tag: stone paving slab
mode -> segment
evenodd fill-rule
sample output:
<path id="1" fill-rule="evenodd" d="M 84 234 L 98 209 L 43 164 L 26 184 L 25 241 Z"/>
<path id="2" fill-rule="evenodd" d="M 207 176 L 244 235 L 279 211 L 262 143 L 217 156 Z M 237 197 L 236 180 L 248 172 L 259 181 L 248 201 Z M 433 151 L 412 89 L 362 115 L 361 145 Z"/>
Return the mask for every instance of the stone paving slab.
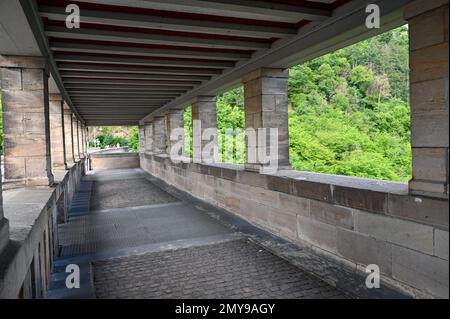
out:
<path id="1" fill-rule="evenodd" d="M 118 208 L 136 206 L 140 206 L 157 204 L 175 202 L 178 200 L 154 185 L 143 178 L 134 178 L 132 179 L 113 180 L 105 181 L 95 181 L 94 183 L 91 202 L 91 210 L 101 210 L 113 208 Z"/>
<path id="2" fill-rule="evenodd" d="M 242 239 L 206 246 L 167 251 L 94 262 L 93 267 L 94 284 L 97 298 L 237 298 L 347 298 L 347 295 L 321 280 L 292 265 L 288 262 L 246 239 Z"/>

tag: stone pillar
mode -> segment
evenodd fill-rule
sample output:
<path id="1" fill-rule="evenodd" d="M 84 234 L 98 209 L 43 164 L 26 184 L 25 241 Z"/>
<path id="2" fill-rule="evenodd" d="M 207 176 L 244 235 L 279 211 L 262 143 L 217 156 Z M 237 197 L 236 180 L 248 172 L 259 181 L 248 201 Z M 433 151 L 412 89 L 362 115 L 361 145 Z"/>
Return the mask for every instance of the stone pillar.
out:
<path id="1" fill-rule="evenodd" d="M 53 177 L 51 169 L 50 137 L 48 86 L 48 73 L 45 67 L 45 59 L 37 57 L 9 56 L 0 56 L 0 62 L 2 85 L 4 148 L 5 187 L 30 186 L 47 186 L 53 184 Z"/>
<path id="2" fill-rule="evenodd" d="M 449 25 L 448 12 L 449 8 L 448 1 L 438 0 L 434 1 L 416 0 L 405 7 L 404 15 L 409 24 L 410 50 L 410 78 L 411 130 L 413 162 L 413 177 L 409 184 L 410 193 L 414 195 L 422 195 L 448 199 L 449 195 L 449 77 Z"/>
<path id="3" fill-rule="evenodd" d="M 80 159 L 84 158 L 82 145 L 81 130 L 81 123 L 78 119 L 76 122 L 76 128 L 77 128 L 76 132 L 77 138 L 78 154 L 78 158 Z"/>
<path id="4" fill-rule="evenodd" d="M 153 118 L 153 153 L 156 154 L 166 154 L 166 148 L 167 150 L 166 141 L 166 131 L 165 116 L 157 116 Z"/>
<path id="5" fill-rule="evenodd" d="M 62 122 L 62 118 L 61 114 L 62 106 L 64 102 L 62 96 L 58 94 L 50 94 L 49 97 L 50 119 L 50 125 L 51 151 L 53 167 L 59 167 L 64 166 L 65 161 L 64 152 Z"/>
<path id="6" fill-rule="evenodd" d="M 144 125 L 139 125 L 139 153 L 145 153 L 146 146 L 145 133 L 145 129 Z"/>
<path id="7" fill-rule="evenodd" d="M 288 70 L 268 68 L 262 68 L 245 75 L 242 79 L 244 86 L 244 101 L 246 129 L 255 132 L 253 141 L 248 133 L 246 138 L 247 152 L 246 169 L 251 170 L 260 170 L 263 166 L 264 160 L 258 156 L 258 149 L 269 155 L 270 139 L 269 137 L 270 129 L 277 129 L 278 140 L 278 145 L 273 155 L 278 157 L 278 167 L 283 169 L 290 168 L 289 153 L 288 112 Z M 253 143 L 259 141 L 259 134 L 258 129 L 266 129 L 265 147 L 260 143 L 257 145 Z M 251 149 L 257 158 L 251 156 Z"/>
<path id="8" fill-rule="evenodd" d="M 182 148 L 178 151 L 177 156 L 183 156 L 185 155 L 184 135 L 184 131 L 179 130 L 179 132 L 173 130 L 180 129 L 184 129 L 184 109 L 173 109 L 168 111 L 166 115 L 166 130 L 168 135 L 167 138 L 167 153 L 170 154 L 172 146 L 182 141 Z"/>
<path id="9" fill-rule="evenodd" d="M 72 129 L 72 113 L 69 107 L 65 102 L 64 105 L 64 130 L 65 134 L 64 134 L 66 154 L 66 161 L 68 164 L 74 162 L 73 148 Z"/>
<path id="10" fill-rule="evenodd" d="M 145 123 L 144 127 L 145 133 L 145 148 L 144 152 L 149 154 L 153 153 L 153 125 L 150 121 L 149 123 Z"/>
<path id="11" fill-rule="evenodd" d="M 9 224 L 8 220 L 4 217 L 3 208 L 2 187 L 1 182 L 2 178 L 2 174 L 0 169 L 0 255 L 2 251 L 6 246 L 9 240 Z"/>
<path id="12" fill-rule="evenodd" d="M 218 156 L 217 129 L 216 100 L 216 96 L 197 96 L 192 103 L 192 109 L 193 133 L 192 140 L 193 162 L 199 163 L 207 159 L 211 161 L 216 161 Z M 206 129 L 215 135 L 215 138 L 208 140 L 203 140 L 202 137 Z M 209 148 L 205 146 L 213 146 Z M 212 153 L 214 150 L 215 154 Z"/>
<path id="13" fill-rule="evenodd" d="M 72 113 L 71 122 L 72 120 L 71 126 L 72 124 L 72 134 L 73 154 L 73 159 L 74 163 L 78 161 L 79 160 L 79 156 L 78 137 L 77 123 L 78 123 L 76 116 L 73 114 Z"/>

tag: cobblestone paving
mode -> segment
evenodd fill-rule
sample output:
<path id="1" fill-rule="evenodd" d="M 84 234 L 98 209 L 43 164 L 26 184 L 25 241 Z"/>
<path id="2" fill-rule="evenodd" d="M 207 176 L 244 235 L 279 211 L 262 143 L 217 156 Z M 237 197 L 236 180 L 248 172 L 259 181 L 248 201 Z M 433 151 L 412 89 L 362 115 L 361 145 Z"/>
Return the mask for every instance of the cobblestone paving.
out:
<path id="1" fill-rule="evenodd" d="M 118 258 L 93 263 L 95 291 L 98 298 L 254 298 L 348 298 L 345 294 L 317 278 L 305 272 L 246 239 L 241 239 L 218 244 Z"/>

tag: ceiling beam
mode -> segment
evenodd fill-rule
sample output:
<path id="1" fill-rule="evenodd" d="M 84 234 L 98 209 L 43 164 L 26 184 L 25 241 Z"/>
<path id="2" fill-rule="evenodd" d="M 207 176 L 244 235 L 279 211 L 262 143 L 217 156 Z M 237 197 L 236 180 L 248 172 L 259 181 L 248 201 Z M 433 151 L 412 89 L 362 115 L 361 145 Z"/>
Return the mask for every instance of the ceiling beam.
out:
<path id="1" fill-rule="evenodd" d="M 86 84 L 67 84 L 66 87 L 67 90 L 73 92 L 113 92 L 111 91 L 120 92 L 148 92 L 157 91 L 180 92 L 186 92 L 192 86 L 171 86 L 167 87 L 161 86 L 163 87 L 145 86 L 116 86 L 112 87 L 107 85 L 98 84 L 100 85 Z"/>
<path id="2" fill-rule="evenodd" d="M 180 75 L 148 74 L 136 74 L 118 73 L 96 72 L 85 72 L 65 71 L 61 71 L 60 74 L 63 79 L 72 78 L 78 78 L 105 79 L 122 79 L 145 80 L 175 80 L 198 81 L 205 81 L 210 79 L 210 76 L 188 75 Z"/>
<path id="3" fill-rule="evenodd" d="M 66 88 L 71 96 L 84 95 L 90 95 L 94 94 L 105 95 L 119 95 L 128 94 L 136 96 L 146 95 L 150 95 L 152 92 L 157 94 L 158 95 L 164 94 L 173 95 L 179 95 L 184 93 L 187 91 L 181 91 L 155 90 L 152 91 L 148 90 L 142 90 L 138 91 L 130 90 L 101 90 L 93 89 L 77 90 L 73 90 Z"/>
<path id="4" fill-rule="evenodd" d="M 55 53 L 54 56 L 54 60 L 58 62 L 67 62 L 90 63 L 108 64 L 127 65 L 148 66 L 174 67 L 211 68 L 229 68 L 234 66 L 236 62 L 217 60 L 218 61 L 210 60 L 194 60 L 162 59 L 140 58 L 125 57 L 110 55 L 105 56 L 91 55 L 80 55 Z"/>
<path id="5" fill-rule="evenodd" d="M 322 19 L 330 14 L 330 10 L 324 9 L 317 9 L 305 6 L 289 5 L 265 1 L 256 1 L 224 0 L 147 0 L 143 1 L 139 0 L 129 0 L 125 4 L 130 7 L 144 8 L 160 10 L 176 11 L 187 13 L 195 13 L 248 19 L 275 21 L 297 22 L 301 19 L 315 20 Z M 78 0 L 81 2 L 91 2 L 99 4 L 118 5 L 123 5 L 123 0 Z M 325 2 L 320 0 L 316 2 Z"/>
<path id="6" fill-rule="evenodd" d="M 154 87 L 158 87 L 163 86 L 163 87 L 184 86 L 195 86 L 201 84 L 201 81 L 173 80 L 169 79 L 163 80 L 147 80 L 143 81 L 119 79 L 96 79 L 76 78 L 68 79 L 63 80 L 64 84 L 81 84 L 85 85 L 88 84 L 109 85 L 113 87 L 120 86 L 136 86 L 147 87 L 150 85 Z"/>
<path id="7" fill-rule="evenodd" d="M 50 42 L 50 48 L 55 51 L 87 53 L 112 54 L 120 54 L 137 56 L 173 58 L 213 59 L 218 60 L 236 61 L 249 59 L 252 55 L 249 53 L 221 52 L 213 51 L 200 51 L 192 50 L 170 49 L 136 47 L 113 45 L 76 43 L 68 42 L 56 42 Z"/>
<path id="8" fill-rule="evenodd" d="M 139 67 L 117 66 L 112 66 L 83 64 L 63 63 L 59 63 L 57 68 L 61 71 L 72 71 L 95 72 L 110 72 L 125 73 L 148 74 L 163 74 L 186 75 L 217 75 L 222 73 L 222 70 L 218 69 L 197 69 L 167 68 L 145 68 Z"/>
<path id="9" fill-rule="evenodd" d="M 46 35 L 50 37 L 69 39 L 78 39 L 100 41 L 106 41 L 130 43 L 166 45 L 183 46 L 187 47 L 206 48 L 220 49 L 255 50 L 266 49 L 270 47 L 270 42 L 261 42 L 249 40 L 232 40 L 224 39 L 204 38 L 188 36 L 176 36 L 164 34 L 157 34 L 137 32 L 130 32 L 103 30 L 99 29 L 79 28 L 68 29 L 64 27 L 56 26 L 46 26 Z"/>
<path id="10" fill-rule="evenodd" d="M 153 15 L 135 14 L 117 12 L 93 10 L 86 10 L 82 9 L 82 21 L 86 23 L 93 23 L 127 27 L 133 27 L 179 31 L 238 36 L 259 37 L 265 38 L 282 37 L 289 35 L 294 35 L 297 31 L 295 27 L 290 28 L 262 25 L 256 25 L 204 20 L 166 17 Z M 64 7 L 49 6 L 41 5 L 39 9 L 41 16 L 52 20 L 65 21 L 67 17 Z"/>

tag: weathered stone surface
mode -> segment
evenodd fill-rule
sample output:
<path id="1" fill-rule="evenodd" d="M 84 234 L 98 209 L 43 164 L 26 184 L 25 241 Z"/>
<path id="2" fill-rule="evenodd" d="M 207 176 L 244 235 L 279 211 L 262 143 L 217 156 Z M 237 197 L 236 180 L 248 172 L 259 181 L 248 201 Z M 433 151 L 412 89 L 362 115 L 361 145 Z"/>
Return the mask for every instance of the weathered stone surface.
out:
<path id="1" fill-rule="evenodd" d="M 287 211 L 283 211 L 276 209 L 271 209 L 269 213 L 268 221 L 271 228 L 276 230 L 283 235 L 287 236 L 288 238 L 297 239 L 297 215 L 293 213 Z"/>
<path id="2" fill-rule="evenodd" d="M 444 259 L 448 261 L 449 259 L 449 232 L 440 229 L 436 229 L 435 232 L 435 248 L 434 255 L 440 258 Z"/>
<path id="3" fill-rule="evenodd" d="M 417 87 L 415 86 L 416 82 L 419 82 L 431 80 L 442 79 L 441 81 L 448 84 L 449 64 L 448 66 L 449 50 L 448 41 L 431 47 L 424 48 L 410 52 L 410 81 L 413 83 L 412 88 L 414 91 Z M 441 90 L 442 83 L 438 83 L 440 87 L 434 89 L 428 84 L 425 83 L 421 86 L 434 91 L 435 89 Z M 412 98 L 415 98 L 413 94 Z"/>
<path id="4" fill-rule="evenodd" d="M 361 234 L 343 229 L 337 229 L 337 252 L 345 258 L 365 266 L 372 264 L 379 266 L 381 272 L 390 276 L 392 272 L 392 245 L 384 241 L 380 240 Z"/>
<path id="5" fill-rule="evenodd" d="M 412 152 L 414 161 L 413 172 L 414 179 L 421 180 L 429 180 L 437 182 L 446 182 L 448 178 L 448 161 L 447 157 L 448 153 L 448 149 L 444 148 L 413 148 Z"/>
<path id="6" fill-rule="evenodd" d="M 64 130 L 65 136 L 66 156 L 66 160 L 68 163 L 73 162 L 74 155 L 73 154 L 73 140 L 71 122 L 72 114 L 67 104 L 64 104 Z"/>
<path id="7" fill-rule="evenodd" d="M 354 228 L 353 216 L 353 212 L 351 208 L 344 207 L 313 200 L 311 200 L 310 209 L 310 214 L 312 218 L 328 224 L 345 228 L 350 229 Z"/>
<path id="8" fill-rule="evenodd" d="M 163 116 L 161 117 L 155 117 L 153 120 L 153 153 L 158 154 L 166 154 L 167 149 L 166 140 L 167 142 L 166 133 L 166 128 L 165 117 Z M 139 138 L 145 143 L 145 134 L 143 129 L 142 127 L 142 132 L 143 136 Z"/>
<path id="9" fill-rule="evenodd" d="M 434 248 L 434 232 L 432 227 L 416 223 L 392 218 L 392 217 L 357 211 L 354 216 L 355 220 L 355 230 L 359 233 L 368 235 L 376 238 L 382 240 L 413 249 L 419 251 L 432 255 Z"/>
<path id="10" fill-rule="evenodd" d="M 409 25 L 410 35 L 410 50 L 416 50 L 425 47 L 429 47 L 434 45 L 439 44 L 445 41 L 445 34 L 444 21 L 445 17 L 444 15 L 445 11 L 442 8 L 423 13 L 415 16 L 408 21 Z M 447 9 L 448 12 L 448 6 Z"/>
<path id="11" fill-rule="evenodd" d="M 329 202 L 332 200 L 331 185 L 322 183 L 317 183 L 308 181 L 300 180 L 293 180 L 293 186 L 292 193 L 297 196 L 302 197 L 319 200 Z"/>
<path id="12" fill-rule="evenodd" d="M 337 228 L 333 226 L 314 220 L 310 218 L 301 216 L 297 216 L 298 233 L 298 237 L 303 240 L 330 252 L 336 252 L 337 244 Z"/>
<path id="13" fill-rule="evenodd" d="M 423 197 L 411 196 L 406 196 L 389 194 L 388 213 L 394 217 L 404 218 L 427 224 L 444 226 L 448 227 L 449 223 L 449 202 L 445 200 L 435 199 Z"/>
<path id="14" fill-rule="evenodd" d="M 199 163 L 206 159 L 211 158 L 211 155 L 207 153 L 203 153 L 205 146 L 211 141 L 203 140 L 202 137 L 206 129 L 217 129 L 216 100 L 215 96 L 197 96 L 192 103 L 192 111 L 193 133 L 192 139 L 193 147 L 193 158 L 195 162 Z M 217 145 L 217 137 L 213 142 L 214 145 Z"/>
<path id="15" fill-rule="evenodd" d="M 334 186 L 333 195 L 333 199 L 336 204 L 343 206 L 379 213 L 385 213 L 387 210 L 387 193 L 378 192 L 367 190 L 355 188 L 336 186 Z"/>
<path id="16" fill-rule="evenodd" d="M 448 261 L 402 247 L 393 246 L 393 259 L 392 272 L 393 278 L 408 284 L 414 287 L 427 292 L 437 297 L 449 298 L 449 265 Z"/>
<path id="17" fill-rule="evenodd" d="M 295 196 L 281 193 L 279 195 L 279 203 L 281 209 L 289 211 L 294 213 L 298 215 L 305 216 L 307 217 L 310 216 L 310 200 L 305 198 Z"/>

